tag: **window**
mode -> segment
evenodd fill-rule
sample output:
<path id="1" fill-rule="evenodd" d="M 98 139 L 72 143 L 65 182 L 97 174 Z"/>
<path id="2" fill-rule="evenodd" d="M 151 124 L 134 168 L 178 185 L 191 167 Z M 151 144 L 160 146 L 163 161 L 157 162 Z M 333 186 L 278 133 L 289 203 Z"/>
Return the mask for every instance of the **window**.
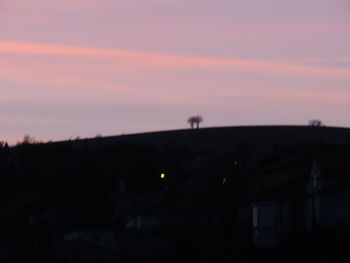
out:
<path id="1" fill-rule="evenodd" d="M 253 218 L 253 227 L 258 227 L 258 208 L 259 207 L 255 206 L 254 205 L 252 214 Z"/>

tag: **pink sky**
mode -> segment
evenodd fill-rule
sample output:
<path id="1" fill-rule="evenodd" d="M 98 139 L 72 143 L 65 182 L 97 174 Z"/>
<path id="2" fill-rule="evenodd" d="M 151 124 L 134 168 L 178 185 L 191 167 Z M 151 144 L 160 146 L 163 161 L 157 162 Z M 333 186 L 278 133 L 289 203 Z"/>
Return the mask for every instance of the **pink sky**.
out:
<path id="1" fill-rule="evenodd" d="M 59 140 L 71 137 L 92 137 L 97 134 L 112 135 L 159 130 L 187 128 L 186 118 L 193 114 L 202 114 L 205 127 L 239 125 L 306 124 L 310 118 L 319 118 L 328 126 L 350 126 L 350 2 L 346 0 L 181 0 L 66 0 L 57 1 L 37 0 L 1 0 L 0 5 L 0 116 L 1 124 L 0 139 L 15 143 L 28 134 L 42 140 Z"/>

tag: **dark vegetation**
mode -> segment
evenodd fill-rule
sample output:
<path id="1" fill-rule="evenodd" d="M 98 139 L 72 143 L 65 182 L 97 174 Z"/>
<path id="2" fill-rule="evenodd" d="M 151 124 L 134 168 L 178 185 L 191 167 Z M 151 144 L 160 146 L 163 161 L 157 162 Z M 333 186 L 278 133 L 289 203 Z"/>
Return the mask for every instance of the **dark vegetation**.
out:
<path id="1" fill-rule="evenodd" d="M 337 128 L 291 127 L 237 127 L 163 132 L 146 134 L 88 139 L 45 144 L 28 141 L 11 148 L 3 144 L 0 148 L 0 169 L 1 173 L 0 202 L 2 213 L 0 220 L 0 247 L 10 251 L 7 260 L 35 259 L 39 262 L 56 262 L 53 250 L 56 242 L 62 241 L 65 235 L 72 231 L 91 229 L 112 229 L 119 243 L 124 245 L 116 250 L 128 262 L 145 262 L 149 260 L 158 262 L 246 262 L 257 257 L 288 261 L 281 253 L 260 252 L 254 248 L 248 227 L 237 221 L 238 210 L 248 202 L 246 192 L 252 191 L 247 177 L 249 172 L 277 157 L 276 151 L 283 145 L 295 145 L 289 151 L 298 151 L 316 144 L 350 144 L 350 130 Z M 137 216 L 156 218 L 160 223 L 150 229 L 129 230 L 124 227 L 128 218 Z M 146 237 L 154 241 L 155 252 L 140 252 L 145 245 L 139 241 Z M 167 177 L 161 178 L 162 172 Z"/>
<path id="2" fill-rule="evenodd" d="M 195 116 L 193 116 L 189 117 L 187 122 L 190 124 L 191 128 L 192 129 L 193 129 L 195 124 L 196 124 L 196 128 L 199 128 L 199 125 L 202 121 L 203 123 L 203 118 L 199 115 Z"/>

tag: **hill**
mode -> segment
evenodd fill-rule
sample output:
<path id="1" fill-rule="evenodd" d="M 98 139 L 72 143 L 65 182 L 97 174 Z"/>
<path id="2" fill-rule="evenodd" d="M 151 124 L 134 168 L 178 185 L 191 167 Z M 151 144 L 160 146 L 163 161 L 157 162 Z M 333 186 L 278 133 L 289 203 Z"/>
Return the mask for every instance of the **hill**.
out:
<path id="1" fill-rule="evenodd" d="M 148 145 L 156 147 L 182 147 L 191 149 L 195 151 L 207 151 L 221 153 L 229 152 L 240 145 L 246 148 L 250 153 L 252 159 L 257 159 L 262 156 L 271 153 L 275 146 L 286 145 L 315 144 L 319 143 L 330 144 L 350 144 L 350 128 L 328 127 L 294 126 L 237 126 L 235 127 L 223 127 L 179 130 L 164 131 L 134 134 L 86 139 L 73 142 L 76 146 L 93 148 L 103 145 L 109 145 L 117 143 L 130 143 Z"/>

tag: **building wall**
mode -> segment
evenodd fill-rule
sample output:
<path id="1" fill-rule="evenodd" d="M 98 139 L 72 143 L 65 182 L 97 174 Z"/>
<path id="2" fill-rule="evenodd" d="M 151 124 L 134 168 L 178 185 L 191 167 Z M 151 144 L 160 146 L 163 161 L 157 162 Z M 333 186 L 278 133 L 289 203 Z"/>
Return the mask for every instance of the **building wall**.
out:
<path id="1" fill-rule="evenodd" d="M 82 240 L 96 245 L 107 249 L 114 250 L 115 248 L 115 240 L 114 235 L 112 231 L 78 231 L 76 232 L 72 232 L 68 234 L 63 238 L 66 240 Z"/>
<path id="2" fill-rule="evenodd" d="M 305 201 L 304 212 L 305 226 L 305 230 L 310 231 L 315 227 L 320 225 L 321 223 L 321 198 L 319 194 L 315 194 L 313 195 L 308 197 Z"/>
<path id="3" fill-rule="evenodd" d="M 281 206 L 276 202 L 261 202 L 253 205 L 252 208 L 253 237 L 255 244 L 259 247 L 273 247 L 277 244 L 279 237 L 280 233 L 281 219 Z"/>
<path id="4" fill-rule="evenodd" d="M 320 214 L 321 212 L 320 221 L 320 226 L 336 226 L 349 225 L 350 221 L 350 192 L 349 194 L 350 189 L 343 189 L 343 190 L 325 195 L 322 196 L 320 202 Z"/>

